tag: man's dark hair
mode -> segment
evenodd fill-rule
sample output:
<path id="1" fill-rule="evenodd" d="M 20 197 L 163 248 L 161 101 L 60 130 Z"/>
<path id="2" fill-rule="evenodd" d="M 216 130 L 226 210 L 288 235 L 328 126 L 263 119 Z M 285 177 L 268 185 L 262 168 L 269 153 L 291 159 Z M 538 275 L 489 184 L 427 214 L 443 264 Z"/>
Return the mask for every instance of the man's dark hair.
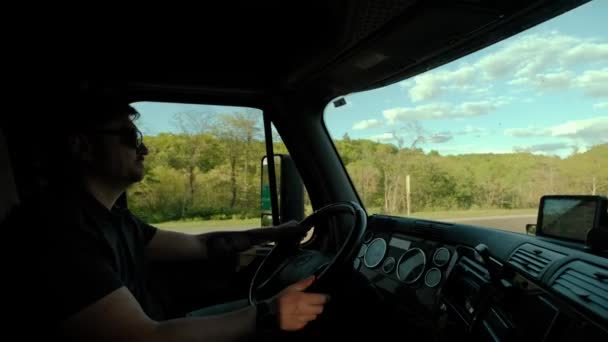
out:
<path id="1" fill-rule="evenodd" d="M 72 109 L 66 122 L 67 134 L 82 133 L 86 133 L 86 131 L 97 128 L 114 120 L 120 118 L 127 116 L 132 120 L 138 119 L 140 115 L 126 100 L 113 98 L 91 97 L 82 97 Z"/>
<path id="2" fill-rule="evenodd" d="M 41 173 L 45 174 L 48 183 L 64 183 L 78 179 L 79 161 L 75 159 L 72 150 L 74 136 L 81 134 L 87 135 L 87 132 L 97 129 L 117 119 L 127 117 L 132 120 L 138 119 L 140 115 L 135 108 L 131 106 L 127 100 L 116 98 L 93 96 L 83 96 L 73 103 L 67 104 L 69 109 L 54 116 L 55 122 L 51 123 L 42 135 L 40 142 L 45 145 L 43 149 L 48 151 L 40 156 L 45 159 L 41 162 Z"/>

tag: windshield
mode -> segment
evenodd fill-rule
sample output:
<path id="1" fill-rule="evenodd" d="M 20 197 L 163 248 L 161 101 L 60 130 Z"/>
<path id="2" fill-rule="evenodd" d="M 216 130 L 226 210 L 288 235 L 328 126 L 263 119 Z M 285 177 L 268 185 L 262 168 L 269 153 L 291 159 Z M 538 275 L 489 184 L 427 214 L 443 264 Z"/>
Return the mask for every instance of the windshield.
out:
<path id="1" fill-rule="evenodd" d="M 508 39 L 440 67 L 387 87 L 345 96 L 346 105 L 335 107 L 332 103 L 326 108 L 324 119 L 351 178 L 369 214 L 377 213 L 430 219 L 504 229 L 524 233 L 526 223 L 536 223 L 538 207 L 541 196 L 551 194 L 608 194 L 608 56 L 608 32 L 605 25 L 605 16 L 608 11 L 608 1 L 593 1 Z"/>

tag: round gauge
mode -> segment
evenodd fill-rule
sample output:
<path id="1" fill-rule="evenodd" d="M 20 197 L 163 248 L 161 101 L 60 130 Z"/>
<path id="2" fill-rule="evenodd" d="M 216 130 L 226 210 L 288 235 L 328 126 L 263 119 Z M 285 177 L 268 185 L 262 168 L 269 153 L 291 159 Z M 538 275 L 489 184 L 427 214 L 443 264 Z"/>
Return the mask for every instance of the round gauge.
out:
<path id="1" fill-rule="evenodd" d="M 363 244 L 362 245 L 357 256 L 358 258 L 363 257 L 366 253 L 368 246 L 369 245 Z"/>
<path id="2" fill-rule="evenodd" d="M 369 244 L 365 253 L 364 260 L 364 265 L 369 268 L 377 267 L 383 260 L 387 250 L 387 244 L 385 240 L 381 238 L 376 238 Z"/>
<path id="3" fill-rule="evenodd" d="M 397 275 L 400 280 L 406 283 L 411 284 L 417 281 L 423 274 L 426 262 L 426 255 L 421 249 L 417 248 L 412 248 L 406 252 L 401 256 L 397 265 Z"/>
<path id="4" fill-rule="evenodd" d="M 383 272 L 387 273 L 388 274 L 392 272 L 394 270 L 396 262 L 395 259 L 396 258 L 390 257 L 386 259 L 383 264 L 382 267 Z"/>
<path id="5" fill-rule="evenodd" d="M 443 247 L 437 249 L 434 254 L 433 259 L 434 264 L 439 267 L 443 266 L 449 262 L 451 256 L 450 252 L 447 248 Z"/>
<path id="6" fill-rule="evenodd" d="M 371 231 L 367 231 L 364 236 L 364 243 L 369 243 L 373 238 L 373 233 Z"/>
<path id="7" fill-rule="evenodd" d="M 354 261 L 353 266 L 355 270 L 358 270 L 360 266 L 361 262 L 362 261 L 358 258 L 355 258 Z"/>
<path id="8" fill-rule="evenodd" d="M 432 288 L 436 286 L 440 283 L 442 276 L 441 271 L 437 268 L 432 268 L 426 273 L 425 278 L 425 283 L 428 287 Z"/>

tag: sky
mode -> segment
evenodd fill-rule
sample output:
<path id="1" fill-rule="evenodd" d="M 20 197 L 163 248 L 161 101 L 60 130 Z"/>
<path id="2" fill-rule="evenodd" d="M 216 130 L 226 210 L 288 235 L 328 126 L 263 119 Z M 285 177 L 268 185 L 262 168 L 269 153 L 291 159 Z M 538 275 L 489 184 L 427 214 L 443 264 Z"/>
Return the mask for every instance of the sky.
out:
<path id="1" fill-rule="evenodd" d="M 341 139 L 346 133 L 352 139 L 365 139 L 409 147 L 414 146 L 427 151 L 435 150 L 443 155 L 471 153 L 509 153 L 522 151 L 566 157 L 574 152 L 582 152 L 594 145 L 608 142 L 608 12 L 608 0 L 595 0 L 591 2 L 494 45 L 427 72 L 383 88 L 343 96 L 347 104 L 336 108 L 329 102 L 324 117 L 328 130 L 334 139 Z M 147 103 L 137 103 L 133 105 L 142 115 L 142 130 L 147 134 L 178 130 L 174 120 L 175 113 L 187 111 L 226 112 L 240 109 L 212 106 Z"/>

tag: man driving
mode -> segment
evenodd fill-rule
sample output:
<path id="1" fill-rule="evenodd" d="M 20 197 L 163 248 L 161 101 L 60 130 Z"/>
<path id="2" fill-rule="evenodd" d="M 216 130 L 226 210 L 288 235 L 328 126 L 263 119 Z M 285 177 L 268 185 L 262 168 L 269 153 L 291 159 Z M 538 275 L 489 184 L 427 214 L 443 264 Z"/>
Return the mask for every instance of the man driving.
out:
<path id="1" fill-rule="evenodd" d="M 80 341 L 230 341 L 255 336 L 256 327 L 269 322 L 284 331 L 300 330 L 322 313 L 327 295 L 303 292 L 314 282 L 314 277 L 309 277 L 287 287 L 277 295 L 260 303 L 249 305 L 224 313 L 202 317 L 192 316 L 167 319 L 162 307 L 147 287 L 148 261 L 172 261 L 223 258 L 248 249 L 257 244 L 302 235 L 301 228 L 293 222 L 274 227 L 237 232 L 220 232 L 195 235 L 159 230 L 143 222 L 117 202 L 129 186 L 143 179 L 145 157 L 149 153 L 133 120 L 139 114 L 125 102 L 116 102 L 90 103 L 80 109 L 82 116 L 74 116 L 65 127 L 63 149 L 66 153 L 56 160 L 54 180 L 48 191 L 16 212 L 33 227 L 37 227 L 34 252 L 28 259 L 28 276 L 35 280 L 41 290 L 33 295 L 45 311 L 44 318 L 48 326 L 61 336 Z"/>

